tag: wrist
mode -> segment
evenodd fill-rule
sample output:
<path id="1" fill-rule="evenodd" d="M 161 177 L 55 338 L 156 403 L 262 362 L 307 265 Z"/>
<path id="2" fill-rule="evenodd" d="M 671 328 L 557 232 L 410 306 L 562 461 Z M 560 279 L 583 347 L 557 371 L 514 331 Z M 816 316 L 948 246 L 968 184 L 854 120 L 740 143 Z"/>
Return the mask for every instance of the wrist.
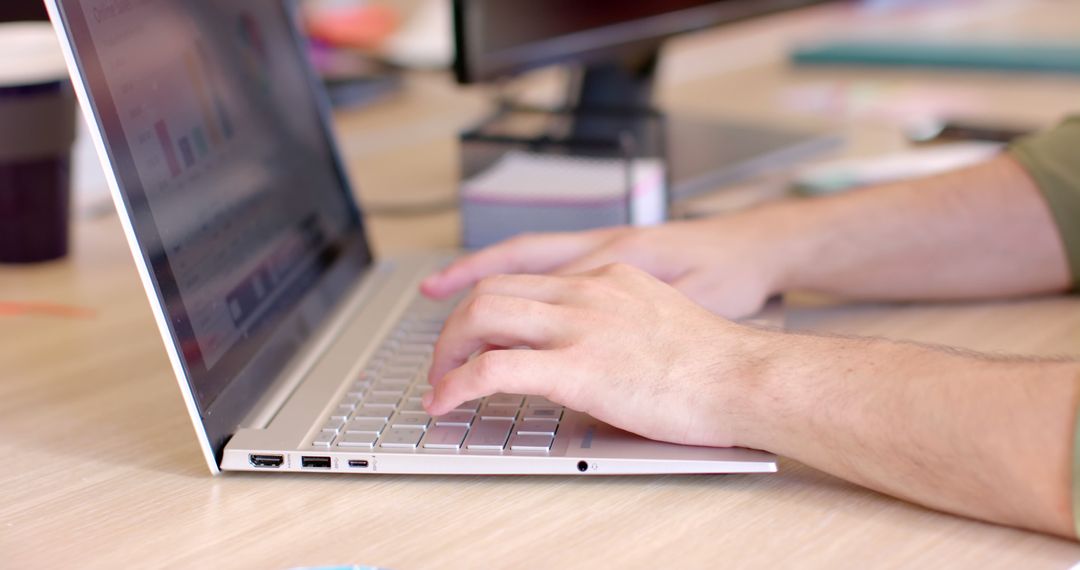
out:
<path id="1" fill-rule="evenodd" d="M 742 357 L 747 363 L 745 375 L 735 376 L 742 412 L 733 427 L 736 445 L 764 450 L 799 459 L 802 450 L 813 448 L 821 436 L 822 415 L 834 415 L 838 409 L 861 409 L 857 402 L 850 401 L 844 383 L 852 370 L 874 360 L 873 354 L 880 343 L 873 340 L 819 336 L 750 328 L 744 348 L 751 352 Z"/>
<path id="2" fill-rule="evenodd" d="M 714 368 L 708 376 L 712 387 L 713 417 L 717 418 L 715 445 L 721 447 L 743 447 L 775 451 L 787 427 L 778 426 L 779 416 L 789 415 L 802 400 L 803 387 L 796 382 L 804 372 L 796 371 L 811 356 L 804 347 L 806 337 L 731 322 L 719 319 L 721 330 L 714 338 L 721 340 L 714 344 L 711 356 Z"/>
<path id="3" fill-rule="evenodd" d="M 820 270 L 828 260 L 823 258 L 822 252 L 828 252 L 834 239 L 836 224 L 830 211 L 831 205 L 827 199 L 792 199 L 767 206 L 753 213 L 756 218 L 750 222 L 769 233 L 762 239 L 762 265 L 766 271 L 769 296 L 797 289 L 813 288 L 813 273 Z"/>

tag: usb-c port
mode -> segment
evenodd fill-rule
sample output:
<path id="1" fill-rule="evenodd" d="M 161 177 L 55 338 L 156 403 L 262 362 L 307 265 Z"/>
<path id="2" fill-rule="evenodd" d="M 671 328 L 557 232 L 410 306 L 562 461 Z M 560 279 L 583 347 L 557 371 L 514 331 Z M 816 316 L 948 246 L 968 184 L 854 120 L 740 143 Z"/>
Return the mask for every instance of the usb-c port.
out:
<path id="1" fill-rule="evenodd" d="M 351 468 L 366 468 L 370 465 L 368 460 L 349 460 L 347 465 Z"/>
<path id="2" fill-rule="evenodd" d="M 273 455 L 251 454 L 249 456 L 249 461 L 252 466 L 260 468 L 278 468 L 283 465 L 284 459 L 282 455 Z"/>

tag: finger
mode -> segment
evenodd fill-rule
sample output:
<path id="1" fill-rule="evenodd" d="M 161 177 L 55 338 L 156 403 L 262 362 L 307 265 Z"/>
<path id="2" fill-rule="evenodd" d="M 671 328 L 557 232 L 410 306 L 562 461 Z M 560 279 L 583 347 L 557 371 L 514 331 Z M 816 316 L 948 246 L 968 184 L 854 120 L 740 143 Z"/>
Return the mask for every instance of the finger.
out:
<path id="1" fill-rule="evenodd" d="M 576 275 L 589 273 L 606 266 L 616 263 L 623 263 L 627 261 L 610 248 L 600 248 L 598 250 L 562 265 L 551 272 L 556 275 Z"/>
<path id="2" fill-rule="evenodd" d="M 520 275 L 497 275 L 484 278 L 475 285 L 472 295 L 494 295 L 520 297 L 553 304 L 558 304 L 565 300 L 574 284 L 566 278 L 547 275 L 518 274 Z"/>
<path id="3" fill-rule="evenodd" d="M 619 227 L 586 232 L 531 235 L 517 237 L 457 260 L 442 271 L 430 276 L 421 283 L 421 290 L 425 295 L 439 299 L 452 295 L 474 284 L 481 279 L 490 275 L 510 273 L 544 273 L 575 258 L 583 255 L 607 241 Z"/>
<path id="4" fill-rule="evenodd" d="M 435 416 L 447 413 L 466 401 L 497 393 L 505 393 L 550 396 L 559 375 L 553 372 L 558 356 L 549 352 L 528 350 L 494 350 L 480 355 L 448 373 L 443 380 L 423 396 L 423 404 L 428 413 Z"/>
<path id="5" fill-rule="evenodd" d="M 435 346 L 429 373 L 429 383 L 436 387 L 447 372 L 463 365 L 475 352 L 491 345 L 504 348 L 510 347 L 549 348 L 567 329 L 555 306 L 526 298 L 492 295 L 474 295 L 460 305 L 448 320 Z"/>

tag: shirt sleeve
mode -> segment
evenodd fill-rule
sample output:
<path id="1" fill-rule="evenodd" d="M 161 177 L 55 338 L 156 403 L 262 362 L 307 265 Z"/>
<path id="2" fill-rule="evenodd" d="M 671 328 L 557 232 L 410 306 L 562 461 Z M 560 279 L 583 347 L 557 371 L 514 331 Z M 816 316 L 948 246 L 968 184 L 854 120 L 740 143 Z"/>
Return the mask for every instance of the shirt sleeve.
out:
<path id="1" fill-rule="evenodd" d="M 1075 421 L 1076 426 L 1074 430 L 1072 470 L 1071 478 L 1072 480 L 1072 510 L 1075 535 L 1080 539 L 1080 412 L 1078 412 Z"/>
<path id="2" fill-rule="evenodd" d="M 1009 153 L 1022 164 L 1035 181 L 1048 203 L 1065 247 L 1074 288 L 1080 285 L 1080 116 L 1073 116 L 1055 129 L 1021 139 L 1010 147 Z"/>
<path id="3" fill-rule="evenodd" d="M 1071 118 L 1053 130 L 1022 139 L 1009 148 L 1011 155 L 1022 164 L 1035 181 L 1048 203 L 1066 250 L 1074 288 L 1080 283 L 1080 115 Z M 1080 412 L 1077 413 L 1074 430 L 1072 472 L 1072 507 L 1075 533 L 1080 537 Z"/>

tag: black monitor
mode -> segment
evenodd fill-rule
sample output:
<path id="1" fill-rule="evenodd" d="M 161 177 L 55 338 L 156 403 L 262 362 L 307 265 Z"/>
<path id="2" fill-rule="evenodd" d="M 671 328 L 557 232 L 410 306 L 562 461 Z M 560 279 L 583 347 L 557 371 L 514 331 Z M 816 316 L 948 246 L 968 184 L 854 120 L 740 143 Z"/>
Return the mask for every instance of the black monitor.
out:
<path id="1" fill-rule="evenodd" d="M 576 112 L 569 135 L 576 138 L 615 138 L 625 133 L 624 125 L 594 118 L 587 110 L 622 111 L 647 110 L 652 114 L 655 73 L 662 43 L 676 35 L 810 5 L 826 3 L 830 0 L 453 0 L 456 50 L 455 69 L 459 83 L 492 82 L 552 64 L 576 64 L 581 71 L 567 90 L 566 108 Z M 671 197 L 676 200 L 719 188 L 840 146 L 839 136 L 744 123 L 737 120 L 719 121 L 675 115 L 665 115 L 665 143 L 671 178 Z"/>
<path id="2" fill-rule="evenodd" d="M 826 0 L 454 0 L 455 39 L 456 49 L 455 70 L 459 82 L 468 83 L 493 80 L 543 66 L 560 63 L 580 63 L 585 69 L 578 103 L 608 106 L 647 106 L 651 93 L 651 79 L 661 44 L 672 36 L 799 7 L 822 3 Z"/>
<path id="3" fill-rule="evenodd" d="M 0 3 L 0 22 L 43 20 L 48 19 L 44 5 L 41 0 L 2 0 Z"/>

